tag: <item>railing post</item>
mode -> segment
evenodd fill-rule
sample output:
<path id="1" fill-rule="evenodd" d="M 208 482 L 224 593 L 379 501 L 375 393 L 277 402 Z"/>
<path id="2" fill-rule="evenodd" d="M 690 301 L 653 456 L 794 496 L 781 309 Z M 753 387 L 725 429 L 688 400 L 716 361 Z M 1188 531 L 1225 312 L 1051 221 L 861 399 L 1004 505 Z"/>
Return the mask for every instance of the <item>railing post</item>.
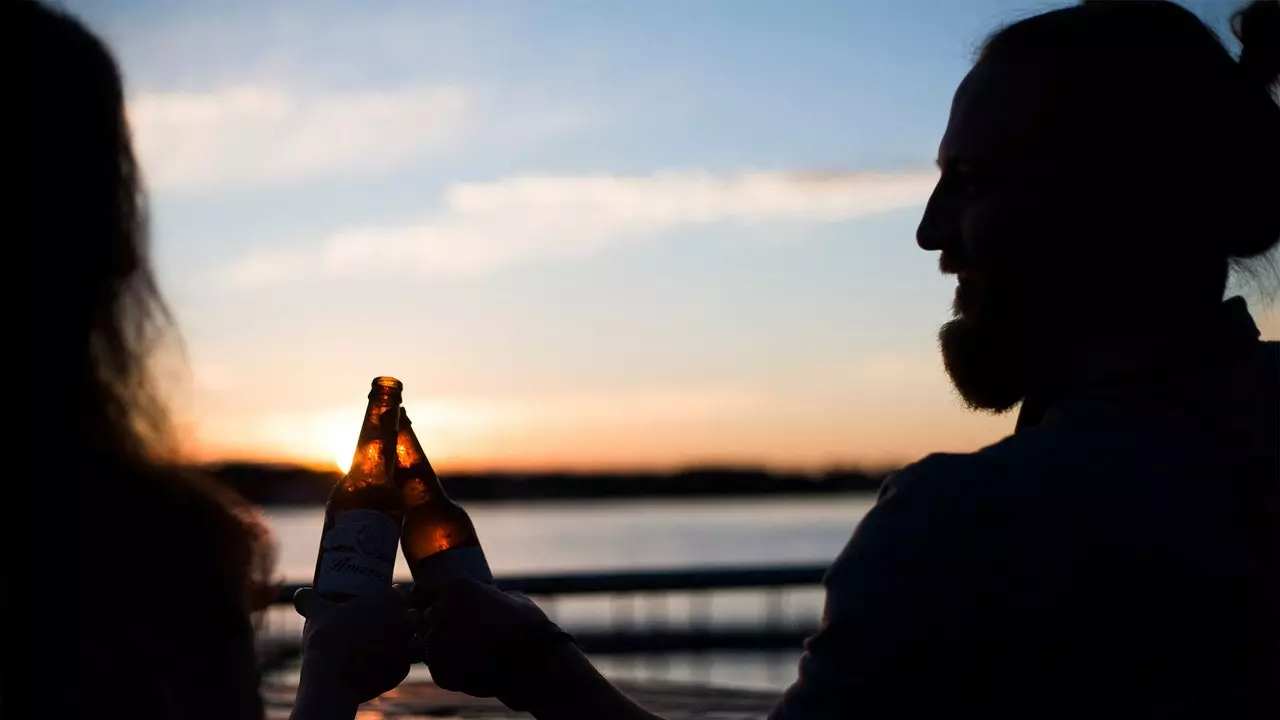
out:
<path id="1" fill-rule="evenodd" d="M 651 631 L 655 630 L 666 631 L 670 625 L 669 618 L 667 614 L 669 594 L 664 593 L 650 595 L 650 605 L 657 605 L 657 614 L 651 612 L 647 614 L 649 619 L 644 624 L 645 629 Z M 648 656 L 650 670 L 653 675 L 659 679 L 666 679 L 669 668 L 666 654 L 654 653 Z"/>
<path id="2" fill-rule="evenodd" d="M 779 588 L 773 588 L 765 592 L 766 606 L 766 619 L 765 624 L 767 628 L 776 629 L 781 627 L 784 616 L 784 604 L 783 589 Z"/>

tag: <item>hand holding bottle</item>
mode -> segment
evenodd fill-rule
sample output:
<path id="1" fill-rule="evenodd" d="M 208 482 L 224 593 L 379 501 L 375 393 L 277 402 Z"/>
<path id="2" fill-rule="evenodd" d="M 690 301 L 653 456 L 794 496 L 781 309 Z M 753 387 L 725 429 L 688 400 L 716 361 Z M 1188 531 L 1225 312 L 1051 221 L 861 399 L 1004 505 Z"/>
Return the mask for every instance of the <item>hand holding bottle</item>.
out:
<path id="1" fill-rule="evenodd" d="M 312 587 L 301 588 L 295 596 L 295 608 L 304 618 L 302 672 L 292 717 L 296 720 L 348 720 L 354 717 L 359 705 L 398 685 L 408 673 L 412 632 L 407 606 L 391 582 L 404 508 L 403 497 L 395 481 L 397 424 L 400 411 L 402 384 L 392 377 L 374 378 L 351 469 L 334 487 L 328 500 Z"/>
<path id="2" fill-rule="evenodd" d="M 440 687 L 480 697 L 497 697 L 513 708 L 525 709 L 530 700 L 528 682 L 540 674 L 535 671 L 541 660 L 560 646 L 573 646 L 572 638 L 547 617 L 537 605 L 522 595 L 500 591 L 492 585 L 464 578 L 453 581 L 439 590 L 431 607 L 422 614 L 421 627 L 425 645 L 424 660 L 430 668 L 433 679 Z"/>
<path id="3" fill-rule="evenodd" d="M 306 618 L 302 641 L 302 669 L 297 699 L 292 716 L 295 720 L 350 720 L 359 706 L 400 685 L 420 651 L 413 639 L 413 625 L 406 602 L 397 590 L 391 587 L 358 596 L 344 602 L 335 602 L 324 598 L 311 587 L 303 587 L 295 594 L 294 603 L 298 612 Z"/>

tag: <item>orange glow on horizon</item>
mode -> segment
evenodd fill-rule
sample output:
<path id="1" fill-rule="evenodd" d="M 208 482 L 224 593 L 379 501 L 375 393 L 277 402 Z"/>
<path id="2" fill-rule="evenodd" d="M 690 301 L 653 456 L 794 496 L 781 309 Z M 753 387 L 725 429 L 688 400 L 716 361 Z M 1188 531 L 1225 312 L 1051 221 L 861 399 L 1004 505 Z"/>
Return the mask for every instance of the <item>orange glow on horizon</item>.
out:
<path id="1" fill-rule="evenodd" d="M 441 472 L 563 470 L 581 472 L 662 471 L 709 465 L 811 471 L 837 467 L 873 469 L 899 467 L 932 452 L 968 452 L 1001 439 L 1012 430 L 1013 416 L 992 417 L 967 412 L 949 394 L 949 386 L 937 363 L 888 360 L 864 363 L 828 384 L 840 391 L 816 412 L 810 394 L 799 392 L 775 396 L 706 391 L 700 394 L 647 391 L 618 394 L 441 399 L 415 407 L 414 427 L 432 464 Z M 361 406 L 356 401 L 278 413 L 269 409 L 202 414 L 187 446 L 192 462 L 239 461 L 295 464 L 326 472 L 344 473 L 350 469 L 362 417 Z"/>
<path id="2" fill-rule="evenodd" d="M 896 469 L 917 459 L 907 455 L 894 456 L 885 454 L 866 458 L 851 457 L 794 458 L 786 457 L 751 457 L 714 453 L 677 457 L 646 457 L 636 454 L 595 452 L 576 457 L 538 454 L 486 455 L 442 455 L 430 461 L 439 474 L 483 472 L 537 473 L 544 472 L 594 473 L 631 472 L 676 472 L 692 468 L 759 468 L 779 472 L 805 472 L 841 468 L 875 471 Z M 245 450 L 210 453 L 190 457 L 195 462 L 249 462 L 297 465 L 322 472 L 335 472 L 344 476 L 351 466 L 350 456 L 340 463 L 337 451 L 328 457 L 282 451 L 278 453 Z"/>
<path id="3" fill-rule="evenodd" d="M 742 441 L 707 430 L 704 441 L 694 432 L 688 439 L 661 432 L 641 432 L 635 428 L 601 429 L 575 428 L 553 434 L 529 432 L 529 436 L 494 435 L 463 443 L 453 443 L 426 436 L 422 440 L 444 446 L 427 452 L 438 472 L 509 471 L 666 471 L 701 466 L 763 467 L 778 470 L 818 470 L 835 467 L 875 469 L 901 467 L 931 452 L 969 452 L 999 439 L 1011 431 L 1012 419 L 975 415 L 960 418 L 938 417 L 926 412 L 874 423 L 852 422 L 845 426 L 824 428 L 803 427 L 801 438 L 763 435 L 758 442 Z M 358 432 L 357 421 L 325 418 L 314 425 L 315 430 L 269 442 L 204 444 L 193 449 L 191 459 L 199 462 L 240 461 L 295 464 L 344 475 L 350 468 Z"/>

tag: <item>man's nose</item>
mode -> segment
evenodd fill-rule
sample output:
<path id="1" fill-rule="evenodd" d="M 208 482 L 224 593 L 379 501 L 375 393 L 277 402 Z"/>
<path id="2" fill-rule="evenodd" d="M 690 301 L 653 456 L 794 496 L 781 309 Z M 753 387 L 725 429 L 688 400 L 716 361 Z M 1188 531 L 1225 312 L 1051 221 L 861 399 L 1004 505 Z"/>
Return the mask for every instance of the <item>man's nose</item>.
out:
<path id="1" fill-rule="evenodd" d="M 920 248 L 927 251 L 939 251 L 954 247 L 959 238 L 956 224 L 943 192 L 940 182 L 931 195 L 926 205 L 925 210 L 917 229 L 917 243 Z"/>

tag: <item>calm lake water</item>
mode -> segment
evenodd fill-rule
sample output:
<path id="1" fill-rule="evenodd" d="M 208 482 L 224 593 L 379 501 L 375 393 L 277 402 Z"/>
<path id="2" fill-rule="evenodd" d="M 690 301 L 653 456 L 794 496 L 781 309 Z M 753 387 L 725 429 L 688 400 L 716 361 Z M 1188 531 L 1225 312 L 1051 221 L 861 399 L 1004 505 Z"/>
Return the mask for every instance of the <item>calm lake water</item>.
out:
<path id="1" fill-rule="evenodd" d="M 722 565 L 824 564 L 832 561 L 875 500 L 871 495 L 794 498 L 762 498 L 656 501 L 505 504 L 472 504 L 467 507 L 479 533 L 495 575 L 573 571 L 695 567 Z M 600 659 L 601 669 L 614 676 L 683 680 L 747 687 L 785 687 L 794 676 L 796 652 L 777 655 L 721 654 L 640 659 Z M 628 602 L 615 597 L 561 598 L 552 603 L 540 602 L 559 623 L 570 629 L 620 622 L 678 625 L 689 621 L 694 596 L 678 593 Z M 278 569 L 288 581 L 308 581 L 313 570 L 323 515 L 323 508 L 273 508 L 265 511 L 278 540 Z M 711 593 L 708 607 L 714 623 L 751 622 L 763 616 L 766 600 L 764 593 L 739 591 Z M 820 589 L 788 590 L 783 597 L 783 622 L 807 625 L 815 623 L 821 612 Z M 402 557 L 397 566 L 397 577 L 408 578 Z"/>

